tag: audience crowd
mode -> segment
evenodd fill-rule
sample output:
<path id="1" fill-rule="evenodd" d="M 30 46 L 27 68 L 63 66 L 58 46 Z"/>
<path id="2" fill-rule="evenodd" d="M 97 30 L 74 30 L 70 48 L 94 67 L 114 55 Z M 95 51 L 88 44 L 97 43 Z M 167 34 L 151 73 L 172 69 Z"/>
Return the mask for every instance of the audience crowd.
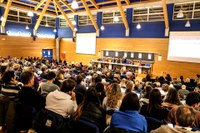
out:
<path id="1" fill-rule="evenodd" d="M 117 68 L 110 70 L 105 66 L 101 69 L 94 66 L 85 66 L 81 64 L 69 64 L 65 61 L 50 61 L 43 58 L 14 58 L 8 57 L 6 58 L 0 57 L 0 130 L 9 133 L 31 132 L 44 133 L 146 133 L 150 132 L 155 133 L 185 133 L 200 132 L 200 77 L 197 73 L 196 79 L 185 78 L 182 76 L 173 78 L 168 74 L 153 78 L 150 73 L 140 81 L 136 79 L 136 75 L 132 69 L 128 70 Z"/>

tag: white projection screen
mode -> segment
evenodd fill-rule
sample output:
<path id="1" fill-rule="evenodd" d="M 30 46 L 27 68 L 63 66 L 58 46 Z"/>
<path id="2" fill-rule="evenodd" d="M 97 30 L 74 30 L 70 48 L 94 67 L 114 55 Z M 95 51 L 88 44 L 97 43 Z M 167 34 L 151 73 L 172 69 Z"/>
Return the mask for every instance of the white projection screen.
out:
<path id="1" fill-rule="evenodd" d="M 96 33 L 77 33 L 76 38 L 76 53 L 83 54 L 95 54 L 96 48 Z"/>
<path id="2" fill-rule="evenodd" d="M 200 32 L 194 32 L 188 31 L 190 32 L 170 32 L 169 45 L 168 51 L 168 55 L 167 59 L 171 61 L 191 62 L 200 63 Z"/>

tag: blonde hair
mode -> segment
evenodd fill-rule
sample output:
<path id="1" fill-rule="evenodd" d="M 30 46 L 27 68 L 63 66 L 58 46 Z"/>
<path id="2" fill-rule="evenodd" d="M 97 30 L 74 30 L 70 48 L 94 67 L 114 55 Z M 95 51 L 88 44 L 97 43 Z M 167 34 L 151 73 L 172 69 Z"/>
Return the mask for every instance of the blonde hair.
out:
<path id="1" fill-rule="evenodd" d="M 126 84 L 126 93 L 133 91 L 134 85 L 133 81 L 128 81 Z"/>
<path id="2" fill-rule="evenodd" d="M 107 91 L 107 99 L 106 106 L 111 108 L 115 108 L 117 105 L 118 104 L 118 100 L 121 100 L 122 96 L 121 90 L 119 84 L 115 83 L 113 83 Z"/>

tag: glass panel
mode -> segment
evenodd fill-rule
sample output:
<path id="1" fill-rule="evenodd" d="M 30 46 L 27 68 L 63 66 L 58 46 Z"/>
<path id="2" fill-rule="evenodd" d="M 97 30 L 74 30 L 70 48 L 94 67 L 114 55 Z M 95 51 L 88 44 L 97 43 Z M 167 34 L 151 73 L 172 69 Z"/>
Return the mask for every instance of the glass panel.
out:
<path id="1" fill-rule="evenodd" d="M 18 15 L 17 11 L 11 10 L 10 9 L 9 14 L 15 15 Z"/>
<path id="2" fill-rule="evenodd" d="M 109 12 L 111 13 L 103 13 L 103 18 L 108 17 L 113 17 L 113 12 Z"/>
<path id="3" fill-rule="evenodd" d="M 144 14 L 147 14 L 148 13 L 148 9 L 135 9 L 134 11 L 133 9 L 134 15 Z"/>
<path id="4" fill-rule="evenodd" d="M 16 16 L 8 16 L 7 20 L 9 21 L 13 21 L 18 22 L 18 17 Z"/>
<path id="5" fill-rule="evenodd" d="M 149 13 L 162 13 L 163 12 L 163 8 L 161 7 L 157 7 L 159 8 L 151 8 L 149 9 Z"/>
<path id="6" fill-rule="evenodd" d="M 194 14 L 194 18 L 200 18 L 200 11 L 195 11 Z"/>
<path id="7" fill-rule="evenodd" d="M 19 12 L 19 16 L 28 17 L 27 14 L 28 13 L 23 12 Z"/>
<path id="8" fill-rule="evenodd" d="M 196 2 L 195 5 L 195 10 L 198 10 L 196 9 L 200 10 L 200 2 Z"/>
<path id="9" fill-rule="evenodd" d="M 101 23 L 105 24 L 109 24 L 113 23 L 113 18 L 108 18 L 110 19 L 103 19 L 103 22 Z"/>

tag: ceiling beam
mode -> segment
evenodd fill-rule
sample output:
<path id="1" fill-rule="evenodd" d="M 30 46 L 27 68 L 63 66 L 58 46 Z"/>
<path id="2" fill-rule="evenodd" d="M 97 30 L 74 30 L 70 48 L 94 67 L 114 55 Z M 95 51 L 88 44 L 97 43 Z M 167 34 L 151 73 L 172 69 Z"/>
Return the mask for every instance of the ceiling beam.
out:
<path id="1" fill-rule="evenodd" d="M 27 8 L 31 7 L 35 8 L 36 6 L 32 4 L 29 4 L 25 2 L 21 2 L 18 0 L 13 0 L 13 3 L 15 3 L 27 6 Z M 46 9 L 49 11 L 54 12 L 54 10 L 50 9 Z M 43 8 L 44 7 L 40 7 L 38 8 L 42 10 Z M 49 5 L 49 7 L 50 7 L 50 6 Z M 36 10 L 35 9 L 35 11 L 36 11 Z"/>
<path id="2" fill-rule="evenodd" d="M 165 28 L 165 36 L 168 36 L 169 34 L 169 26 L 168 13 L 167 9 L 166 0 L 162 0 L 162 5 L 164 14 Z"/>
<path id="3" fill-rule="evenodd" d="M 66 14 L 63 10 L 61 6 L 57 0 L 53 0 L 56 4 L 59 9 L 67 22 L 72 31 L 74 32 L 74 27 L 72 23 L 69 19 Z"/>
<path id="4" fill-rule="evenodd" d="M 38 10 L 38 8 L 42 6 L 42 3 L 43 5 L 46 0 L 41 0 L 36 6 L 34 9 L 34 10 Z"/>
<path id="5" fill-rule="evenodd" d="M 90 2 L 94 5 L 96 9 L 99 9 L 99 7 L 94 0 L 90 0 Z"/>
<path id="6" fill-rule="evenodd" d="M 126 4 L 129 5 L 130 5 L 130 0 L 125 0 Z"/>
<path id="7" fill-rule="evenodd" d="M 116 0 L 118 8 L 119 8 L 120 13 L 122 17 L 122 20 L 126 29 L 126 36 L 129 36 L 129 26 L 125 15 L 124 11 L 122 7 L 121 1 L 120 0 Z"/>
<path id="8" fill-rule="evenodd" d="M 51 0 L 46 0 L 46 3 L 37 21 L 34 28 L 34 32 L 37 31 L 38 28 L 45 13 L 49 5 Z"/>
<path id="9" fill-rule="evenodd" d="M 3 18 L 4 16 L 5 21 L 2 21 L 1 26 L 1 27 L 5 27 L 5 26 L 7 19 L 10 7 L 11 7 L 12 1 L 13 0 L 8 0 L 7 3 L 4 13 Z"/>
<path id="10" fill-rule="evenodd" d="M 58 12 L 57 7 L 55 2 L 53 1 L 54 6 L 56 14 L 57 16 L 58 14 Z"/>
<path id="11" fill-rule="evenodd" d="M 68 6 L 66 7 L 74 13 L 75 13 L 75 11 L 68 3 L 63 0 L 60 1 L 64 4 L 62 5 Z"/>
<path id="12" fill-rule="evenodd" d="M 89 16 L 91 21 L 92 21 L 92 23 L 94 26 L 98 34 L 99 31 L 99 28 L 90 10 L 88 6 L 87 5 L 85 0 L 81 0 L 81 1 L 87 12 Z"/>

